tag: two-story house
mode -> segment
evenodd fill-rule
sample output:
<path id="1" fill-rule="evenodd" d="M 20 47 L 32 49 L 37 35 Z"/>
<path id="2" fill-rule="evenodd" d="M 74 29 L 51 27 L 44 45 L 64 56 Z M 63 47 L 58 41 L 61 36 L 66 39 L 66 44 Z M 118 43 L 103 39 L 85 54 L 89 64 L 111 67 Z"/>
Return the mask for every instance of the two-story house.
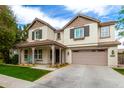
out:
<path id="1" fill-rule="evenodd" d="M 114 66 L 117 66 L 118 62 L 117 46 L 119 43 L 115 38 L 115 21 L 111 21 L 102 23 L 98 20 L 94 18 L 88 16 L 82 15 L 78 15 L 65 25 L 62 29 L 58 30 L 57 30 L 49 24 L 37 18 L 33 21 L 31 25 L 27 28 L 28 32 L 28 38 L 26 42 L 24 42 L 17 44 L 17 46 L 19 53 L 19 63 L 22 64 L 28 63 L 39 64 L 52 64 L 50 65 L 66 63 L 73 64 L 92 65 Z"/>

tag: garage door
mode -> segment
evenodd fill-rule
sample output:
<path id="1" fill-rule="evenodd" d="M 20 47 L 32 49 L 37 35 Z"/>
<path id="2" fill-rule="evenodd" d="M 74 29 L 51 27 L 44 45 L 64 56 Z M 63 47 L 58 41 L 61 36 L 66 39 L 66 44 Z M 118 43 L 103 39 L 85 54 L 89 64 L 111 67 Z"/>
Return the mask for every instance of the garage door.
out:
<path id="1" fill-rule="evenodd" d="M 88 65 L 107 65 L 107 54 L 106 50 L 84 50 L 86 51 L 82 50 L 83 51 L 79 50 L 81 51 L 73 51 L 72 54 L 72 60 L 73 64 L 77 64 Z"/>

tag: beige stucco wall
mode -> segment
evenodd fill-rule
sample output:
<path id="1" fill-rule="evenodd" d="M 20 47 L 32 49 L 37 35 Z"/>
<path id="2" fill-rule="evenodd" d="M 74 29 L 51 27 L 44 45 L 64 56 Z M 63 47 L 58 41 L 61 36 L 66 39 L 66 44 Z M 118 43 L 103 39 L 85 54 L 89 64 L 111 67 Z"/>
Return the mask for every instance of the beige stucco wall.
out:
<path id="1" fill-rule="evenodd" d="M 45 64 L 50 63 L 50 62 L 49 58 L 50 60 L 49 53 L 49 48 L 45 47 L 47 48 L 42 48 L 43 54 L 42 52 L 43 57 L 42 55 L 43 60 L 42 63 Z"/>
<path id="2" fill-rule="evenodd" d="M 66 56 L 66 63 L 71 64 L 72 62 L 72 50 L 68 48 L 67 50 L 66 48 L 66 54 L 65 52 Z"/>
<path id="3" fill-rule="evenodd" d="M 99 42 L 106 42 L 115 41 L 115 30 L 116 32 L 115 27 L 116 26 L 112 25 L 108 27 L 110 27 L 110 37 L 108 38 L 101 39 L 100 36 L 100 28 L 99 31 Z"/>
<path id="4" fill-rule="evenodd" d="M 60 43 L 64 43 L 64 31 L 62 31 L 61 33 L 60 31 L 61 39 L 58 40 L 57 37 L 57 33 L 55 33 L 55 35 L 54 40 Z"/>
<path id="5" fill-rule="evenodd" d="M 66 61 L 66 52 L 65 51 L 67 50 L 63 49 L 62 50 L 62 63 L 65 63 Z"/>
<path id="6" fill-rule="evenodd" d="M 47 27 L 47 35 L 46 39 L 54 40 L 55 36 L 55 33 L 51 28 Z M 43 33 L 43 35 L 44 35 L 44 34 Z"/>
<path id="7" fill-rule="evenodd" d="M 90 29 L 89 34 L 90 35 L 86 37 L 82 40 L 78 40 L 70 39 L 70 29 L 73 28 L 73 27 L 65 29 L 64 32 L 64 44 L 68 46 L 73 46 L 77 45 L 75 46 L 79 45 L 83 45 L 92 44 L 96 44 L 98 41 L 98 24 L 96 23 L 92 23 L 90 24 L 86 24 L 89 25 Z"/>
<path id="8" fill-rule="evenodd" d="M 115 26 L 113 25 L 110 26 L 110 38 L 101 39 L 100 36 L 100 28 L 98 28 L 98 24 L 94 22 L 95 23 L 87 24 L 85 24 L 90 26 L 90 32 L 88 37 L 84 37 L 86 38 L 82 40 L 76 40 L 70 39 L 70 29 L 75 27 L 70 27 L 69 29 L 69 27 L 64 30 L 65 31 L 60 32 L 61 36 L 61 40 L 57 40 L 56 37 L 57 37 L 57 33 L 55 33 L 52 29 L 45 25 L 44 25 L 40 27 L 29 29 L 29 32 L 27 41 L 32 42 L 35 40 L 32 40 L 32 31 L 34 31 L 38 29 L 42 29 L 43 32 L 42 33 L 43 35 L 41 40 L 45 40 L 47 39 L 54 40 L 58 42 L 62 43 L 68 46 L 73 46 L 82 44 L 84 45 L 91 44 L 95 44 L 99 42 L 115 41 Z"/>
<path id="9" fill-rule="evenodd" d="M 21 64 L 25 63 L 24 58 L 24 52 L 23 48 L 20 55 L 21 57 L 21 62 L 19 63 L 23 63 Z"/>
<path id="10" fill-rule="evenodd" d="M 115 47 L 109 47 L 108 50 L 108 66 L 117 66 L 118 62 L 118 53 L 117 46 L 113 46 Z M 115 56 L 113 57 L 111 57 L 112 53 L 112 50 L 114 50 Z"/>
<path id="11" fill-rule="evenodd" d="M 29 30 L 28 34 L 29 32 L 27 41 L 30 42 L 34 42 L 36 40 L 32 40 L 32 32 L 36 30 L 41 29 L 42 31 L 42 39 L 40 39 L 40 41 L 48 39 L 53 40 L 54 40 L 54 36 L 55 38 L 54 34 L 55 34 L 52 29 L 51 29 L 47 26 L 43 25 L 45 26 L 35 28 L 30 30 Z"/>

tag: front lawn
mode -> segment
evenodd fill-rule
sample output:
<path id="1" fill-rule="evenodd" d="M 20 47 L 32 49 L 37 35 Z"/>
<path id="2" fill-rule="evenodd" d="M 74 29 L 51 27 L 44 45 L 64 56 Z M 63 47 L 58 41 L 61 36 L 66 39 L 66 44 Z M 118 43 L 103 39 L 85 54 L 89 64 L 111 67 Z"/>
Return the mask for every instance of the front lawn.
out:
<path id="1" fill-rule="evenodd" d="M 13 77 L 21 79 L 30 81 L 34 81 L 45 75 L 49 73 L 51 71 L 46 70 L 32 69 L 34 68 L 26 67 L 16 66 L 10 65 L 6 65 L 0 64 L 0 74 L 1 74 Z"/>
<path id="2" fill-rule="evenodd" d="M 113 68 L 113 69 L 123 75 L 124 75 L 124 69 L 120 68 Z"/>

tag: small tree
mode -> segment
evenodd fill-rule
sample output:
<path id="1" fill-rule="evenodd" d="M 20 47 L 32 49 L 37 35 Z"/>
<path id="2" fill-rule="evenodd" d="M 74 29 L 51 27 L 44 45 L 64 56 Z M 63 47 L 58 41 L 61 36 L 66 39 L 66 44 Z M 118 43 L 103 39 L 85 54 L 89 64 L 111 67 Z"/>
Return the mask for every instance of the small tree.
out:
<path id="1" fill-rule="evenodd" d="M 23 30 L 20 26 L 19 29 L 19 30 L 16 35 L 16 40 L 15 44 L 21 42 L 22 41 L 26 41 L 28 37 L 28 31 L 26 29 L 28 25 L 24 25 Z"/>
<path id="2" fill-rule="evenodd" d="M 1 6 L 0 7 L 0 51 L 1 55 L 3 55 L 4 62 L 7 63 L 11 63 L 10 58 L 10 48 L 11 50 L 14 46 L 16 44 L 22 41 L 25 41 L 26 40 L 28 35 L 28 31 L 26 29 L 28 25 L 25 25 L 23 30 L 19 27 L 18 29 L 17 27 L 16 20 L 15 16 L 14 16 L 12 11 L 11 10 L 8 6 L 3 6 L 5 5 Z"/>
<path id="3" fill-rule="evenodd" d="M 16 39 L 16 35 L 17 31 L 18 31 L 16 22 L 15 17 L 12 12 L 8 6 L 0 6 L 0 51 L 3 56 L 5 64 L 6 63 L 10 63 L 10 57 L 9 56 L 10 50 L 13 46 L 15 43 Z"/>

